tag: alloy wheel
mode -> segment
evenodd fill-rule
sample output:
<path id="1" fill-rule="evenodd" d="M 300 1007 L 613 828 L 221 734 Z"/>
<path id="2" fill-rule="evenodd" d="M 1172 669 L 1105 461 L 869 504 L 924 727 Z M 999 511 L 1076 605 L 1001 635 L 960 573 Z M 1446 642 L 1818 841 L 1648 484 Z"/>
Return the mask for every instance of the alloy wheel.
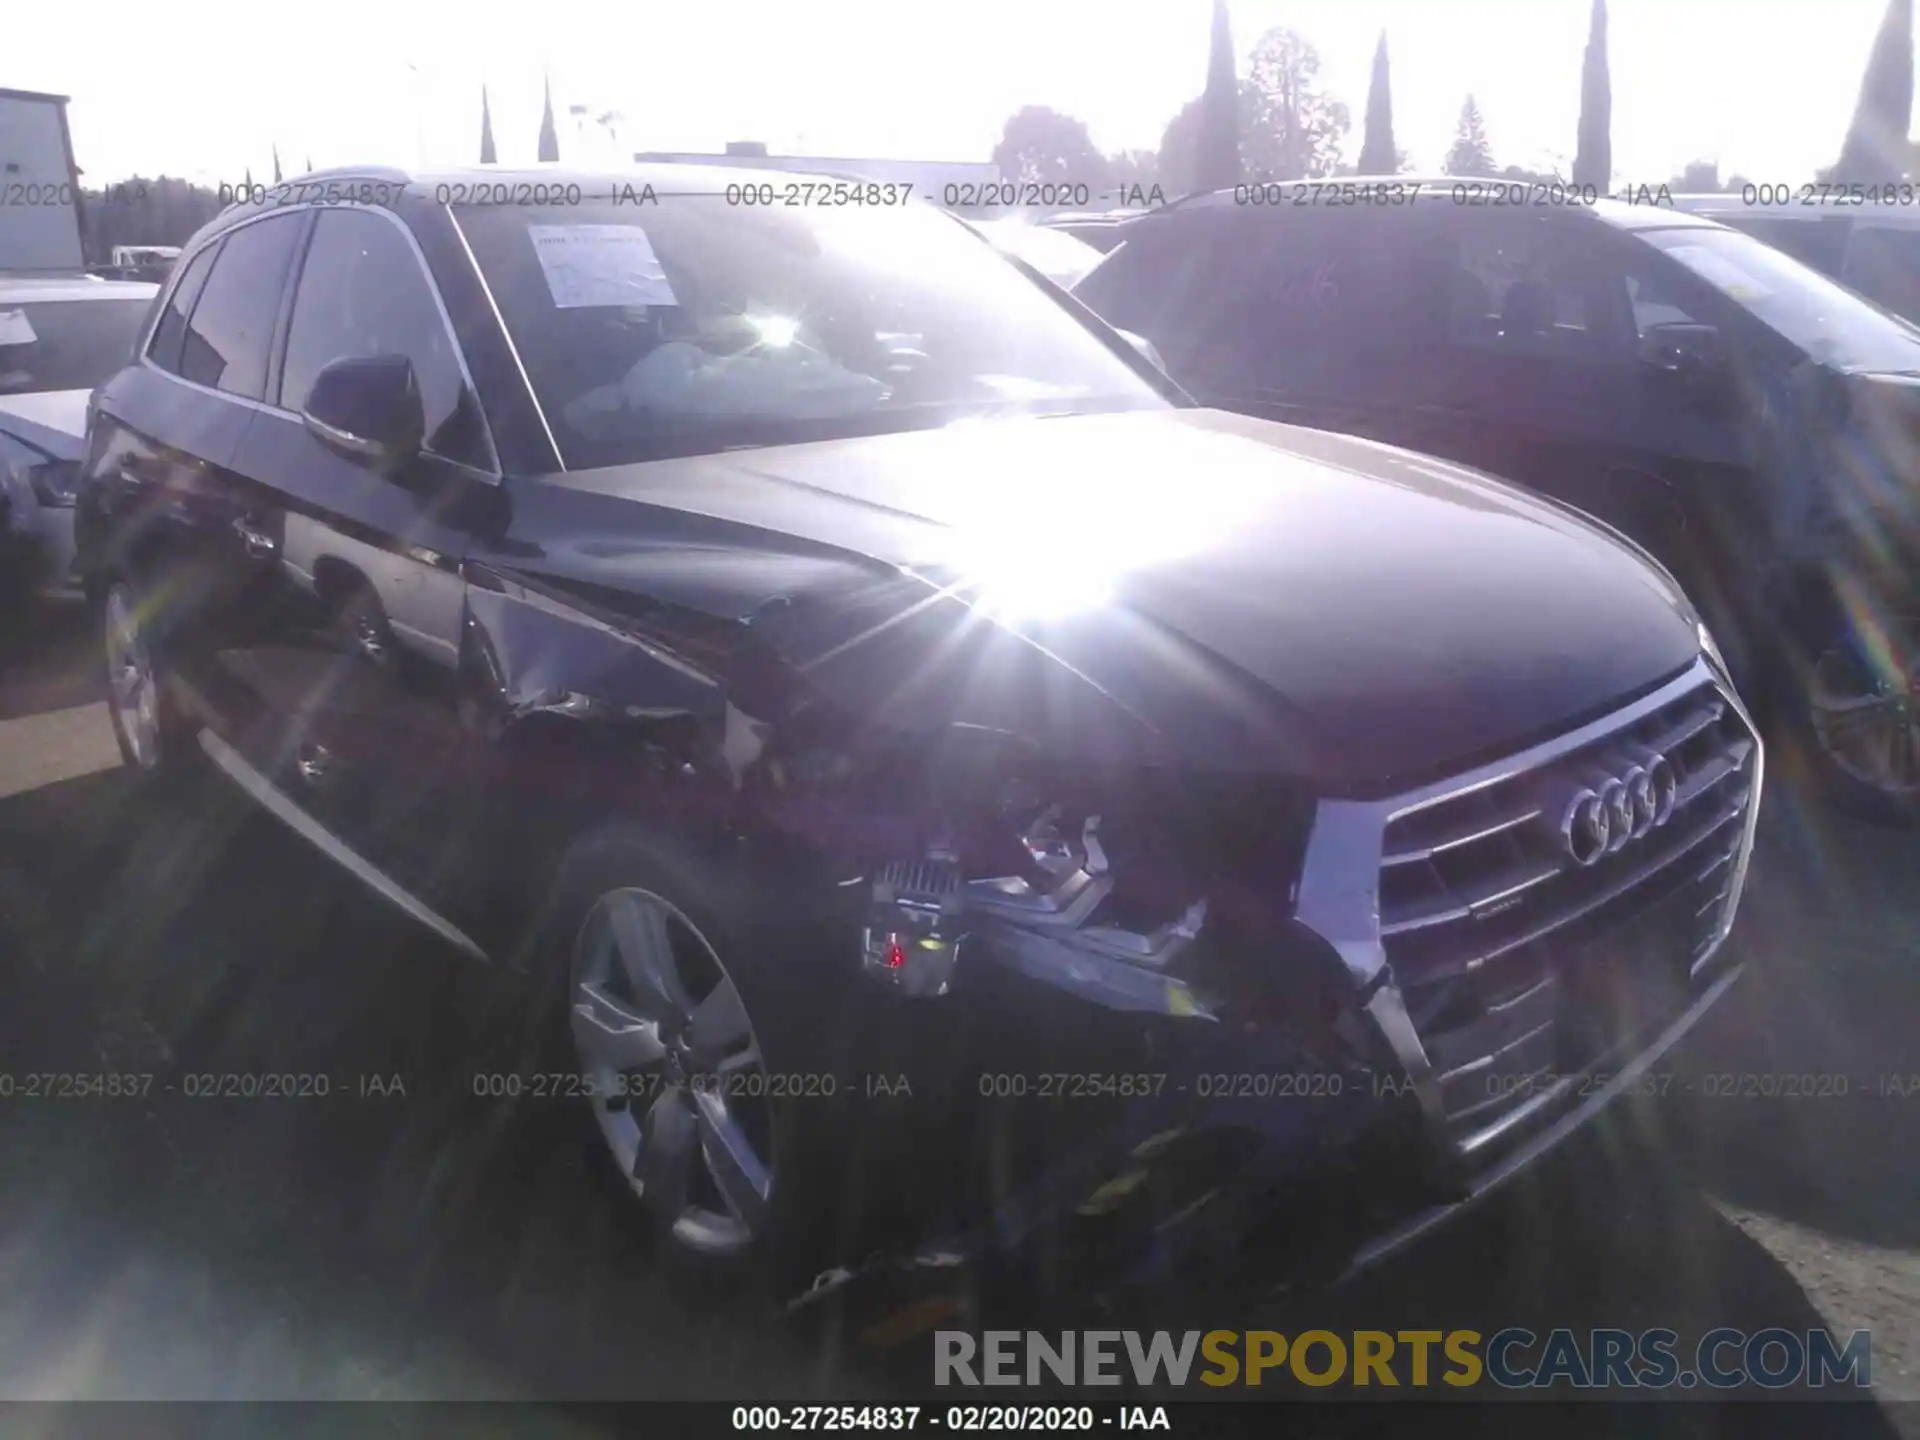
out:
<path id="1" fill-rule="evenodd" d="M 626 887 L 600 896 L 583 922 L 572 956 L 570 1023 L 581 1073 L 603 1137 L 632 1190 L 679 1244 L 703 1254 L 729 1254 L 748 1248 L 765 1229 L 773 1186 L 771 1110 L 762 1053 L 737 985 L 697 927 L 676 906 L 647 890 Z"/>
<path id="2" fill-rule="evenodd" d="M 1809 683 L 1808 702 L 1814 737 L 1824 756 L 1844 774 L 1882 794 L 1904 798 L 1920 795 L 1920 649 L 1911 643 L 1915 627 L 1907 626 L 1901 634 L 1885 636 L 1887 643 L 1860 647 L 1844 636 L 1828 647 L 1817 659 Z"/>
<path id="3" fill-rule="evenodd" d="M 104 635 L 111 710 L 117 727 L 135 764 L 148 771 L 156 768 L 160 758 L 159 694 L 151 651 L 140 628 L 136 605 L 128 588 L 118 584 L 110 590 L 105 606 Z"/>

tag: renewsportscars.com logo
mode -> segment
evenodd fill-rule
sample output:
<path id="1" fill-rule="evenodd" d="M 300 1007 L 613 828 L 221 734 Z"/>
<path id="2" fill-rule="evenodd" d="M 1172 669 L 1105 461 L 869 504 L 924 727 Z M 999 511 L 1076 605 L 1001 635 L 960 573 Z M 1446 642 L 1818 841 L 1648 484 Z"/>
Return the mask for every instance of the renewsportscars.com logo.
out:
<path id="1" fill-rule="evenodd" d="M 1871 1386 L 1871 1332 L 1857 1329 L 1842 1342 L 1829 1330 L 1714 1328 L 1685 1350 L 1675 1330 L 1555 1329 L 1544 1335 L 1513 1326 L 1485 1336 L 1474 1330 L 1305 1331 L 1291 1337 L 1278 1331 L 1185 1331 L 983 1332 L 935 1331 L 934 1376 L 936 1386 L 1167 1386 L 1258 1387 L 1269 1381 L 1319 1388 L 1335 1386 L 1397 1388 L 1497 1386 L 1512 1389 L 1564 1386 L 1579 1389 L 1693 1388 Z"/>

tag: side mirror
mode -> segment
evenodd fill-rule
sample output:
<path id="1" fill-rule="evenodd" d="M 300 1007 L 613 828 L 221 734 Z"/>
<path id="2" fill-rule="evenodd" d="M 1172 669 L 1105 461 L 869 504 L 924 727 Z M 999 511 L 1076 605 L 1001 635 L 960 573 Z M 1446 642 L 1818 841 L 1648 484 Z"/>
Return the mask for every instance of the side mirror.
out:
<path id="1" fill-rule="evenodd" d="M 1655 373 L 1669 379 L 1698 403 L 1715 406 L 1733 396 L 1735 371 L 1719 330 L 1709 325 L 1687 322 L 1649 326 L 1641 340 L 1641 357 Z"/>
<path id="2" fill-rule="evenodd" d="M 424 412 L 416 378 L 408 358 L 397 354 L 338 359 L 323 367 L 314 380 L 301 413 L 307 430 L 336 453 L 390 478 L 419 453 L 424 440 Z"/>
<path id="3" fill-rule="evenodd" d="M 1150 340 L 1138 334 L 1118 327 L 1114 327 L 1117 333 L 1123 338 L 1157 369 L 1163 374 L 1167 373 L 1166 364 L 1157 349 Z"/>

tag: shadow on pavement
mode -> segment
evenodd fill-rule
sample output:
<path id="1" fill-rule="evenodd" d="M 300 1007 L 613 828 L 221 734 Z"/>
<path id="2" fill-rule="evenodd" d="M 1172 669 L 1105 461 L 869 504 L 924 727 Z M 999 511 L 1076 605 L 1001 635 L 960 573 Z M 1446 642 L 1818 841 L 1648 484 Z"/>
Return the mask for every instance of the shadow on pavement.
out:
<path id="1" fill-rule="evenodd" d="M 38 603 L 17 615 L 0 614 L 0 678 L 6 682 L 0 690 L 0 721 L 85 704 L 105 698 L 105 684 L 98 650 L 92 642 L 92 619 L 87 606 L 77 601 L 58 600 Z"/>
<path id="2" fill-rule="evenodd" d="M 773 1326 L 732 1300 L 674 1282 L 605 1194 L 571 1101 L 511 1104 L 474 1093 L 487 1059 L 470 1038 L 475 973 L 218 786 L 165 806 L 134 799 L 124 771 L 53 785 L 0 802 L 0 1045 L 6 1070 L 154 1075 L 142 1096 L 9 1104 L 0 1207 L 14 1217 L 0 1243 L 0 1395 L 871 1399 L 928 1389 L 931 1339 L 879 1356 L 843 1353 L 818 1326 Z M 1804 1330 L 1827 1323 L 1794 1275 L 1715 1204 L 1716 1199 L 1890 1246 L 1913 1245 L 1916 1156 L 1862 1103 L 1709 1100 L 1696 1094 L 1638 1099 L 1478 1213 L 1389 1268 L 1336 1295 L 1271 1301 L 1200 1286 L 1143 1299 L 1132 1317 L 1085 1317 L 1079 1324 L 1152 1329 L 1673 1328 L 1688 1339 L 1719 1324 Z M 1892 1060 L 1907 1043 L 1912 993 L 1883 908 L 1912 840 L 1836 829 L 1813 850 L 1854 880 L 1803 914 L 1807 847 L 1773 843 L 1741 924 L 1757 948 L 1750 976 L 1700 1033 L 1683 1073 L 1859 1063 L 1862 1032 Z M 1893 1434 L 1878 1406 L 1821 1411 L 1821 1433 L 1863 1437 Z M 1611 1423 L 1592 1407 L 1605 1433 L 1690 1434 L 1682 1405 Z M 212 1098 L 228 1075 L 288 1076 L 292 1095 Z M 1355 1407 L 1354 1426 L 1391 1426 L 1392 1414 Z"/>

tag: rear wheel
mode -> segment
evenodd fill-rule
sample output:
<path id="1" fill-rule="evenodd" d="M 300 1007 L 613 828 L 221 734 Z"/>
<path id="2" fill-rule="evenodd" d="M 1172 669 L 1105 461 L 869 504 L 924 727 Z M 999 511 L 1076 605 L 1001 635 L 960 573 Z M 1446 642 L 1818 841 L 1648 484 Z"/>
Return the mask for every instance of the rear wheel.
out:
<path id="1" fill-rule="evenodd" d="M 193 742 L 191 728 L 175 709 L 165 687 L 161 663 L 152 634 L 151 615 L 139 587 L 124 579 L 113 582 L 104 596 L 101 614 L 109 714 L 116 740 L 126 763 L 150 784 L 176 778 L 188 768 Z"/>

